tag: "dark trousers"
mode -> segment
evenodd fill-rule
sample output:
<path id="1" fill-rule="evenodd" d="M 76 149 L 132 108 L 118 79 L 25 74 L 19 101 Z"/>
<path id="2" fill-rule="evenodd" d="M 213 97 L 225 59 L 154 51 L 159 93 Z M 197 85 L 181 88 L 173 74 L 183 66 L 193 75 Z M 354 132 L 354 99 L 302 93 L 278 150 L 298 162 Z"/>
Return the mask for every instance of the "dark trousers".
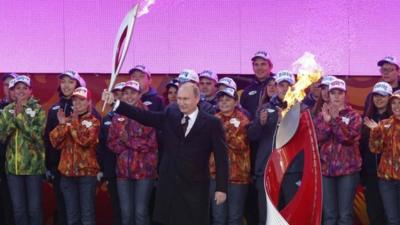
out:
<path id="1" fill-rule="evenodd" d="M 388 225 L 400 225 L 400 180 L 386 180 L 380 179 L 379 182 L 379 187 L 384 207 L 388 222 Z"/>
<path id="2" fill-rule="evenodd" d="M 135 180 L 131 179 L 118 179 L 117 182 L 118 192 L 121 211 L 122 225 L 150 225 L 149 202 L 150 204 L 151 195 L 153 190 L 154 180 L 152 179 Z"/>
<path id="3" fill-rule="evenodd" d="M 356 191 L 356 188 L 359 182 L 359 172 L 353 174 L 341 176 L 331 177 L 323 176 L 323 225 L 353 225 L 353 202 Z"/>
<path id="4" fill-rule="evenodd" d="M 224 224 L 232 225 L 243 225 L 243 217 L 246 197 L 248 190 L 248 184 L 236 184 L 230 183 L 228 184 L 227 199 L 223 204 L 217 205 L 214 199 L 214 197 L 216 190 L 216 184 L 215 180 L 211 180 L 210 185 L 210 190 L 212 225 L 226 225 Z"/>
<path id="5" fill-rule="evenodd" d="M 64 198 L 60 187 L 61 175 L 57 169 L 52 170 L 52 172 L 55 178 L 50 181 L 52 183 L 55 196 L 56 204 L 56 210 L 53 215 L 54 215 L 54 219 L 53 220 L 55 225 L 67 225 L 66 211 Z"/>
<path id="6" fill-rule="evenodd" d="M 365 186 L 365 190 L 364 192 L 366 200 L 367 212 L 370 223 L 370 225 L 387 225 L 386 220 L 383 203 L 382 200 L 379 189 L 379 180 L 377 176 L 375 175 L 365 175 L 361 177 Z"/>
<path id="7" fill-rule="evenodd" d="M 27 176 L 21 175 L 8 175 L 7 177 L 11 198 L 13 207 L 14 217 L 15 224 L 20 225 L 43 225 L 42 195 L 42 176 L 38 175 L 31 175 Z"/>
<path id="8" fill-rule="evenodd" d="M 62 176 L 60 185 L 64 196 L 67 216 L 67 221 L 68 225 L 95 225 L 95 200 L 96 188 L 97 180 L 95 176 L 71 177 Z"/>
<path id="9" fill-rule="evenodd" d="M 110 178 L 105 178 L 105 179 L 107 183 L 107 189 L 110 196 L 112 208 L 113 225 L 120 225 L 122 224 L 121 217 L 120 203 L 119 201 L 117 185 L 117 179 L 114 177 Z"/>
<path id="10" fill-rule="evenodd" d="M 9 225 L 13 225 L 14 223 L 13 212 L 12 207 L 12 203 L 11 199 L 7 180 L 6 175 L 3 173 L 4 171 L 0 174 L 0 224 Z"/>
<path id="11" fill-rule="evenodd" d="M 257 177 L 256 181 L 256 185 L 258 196 L 258 214 L 259 216 L 257 225 L 264 225 L 266 224 L 267 214 L 267 208 L 266 195 L 264 185 L 264 178 L 262 177 Z"/>

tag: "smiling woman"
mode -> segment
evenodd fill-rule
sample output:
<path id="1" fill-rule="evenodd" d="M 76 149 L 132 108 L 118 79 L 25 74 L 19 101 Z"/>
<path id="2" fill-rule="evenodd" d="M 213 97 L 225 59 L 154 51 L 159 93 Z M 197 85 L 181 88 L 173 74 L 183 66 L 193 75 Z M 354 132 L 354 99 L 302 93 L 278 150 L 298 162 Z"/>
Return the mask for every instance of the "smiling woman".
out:
<path id="1" fill-rule="evenodd" d="M 12 103 L 5 107 L 0 117 L 0 142 L 6 143 L 6 159 L 5 164 L 8 184 L 13 207 L 15 224 L 27 224 L 31 223 L 38 224 L 43 224 L 42 195 L 42 177 L 45 172 L 45 156 L 43 138 L 44 129 L 46 117 L 44 111 L 36 100 L 32 97 L 31 82 L 29 77 L 22 75 L 15 78 L 13 84 L 10 88 L 15 90 L 15 102 Z"/>

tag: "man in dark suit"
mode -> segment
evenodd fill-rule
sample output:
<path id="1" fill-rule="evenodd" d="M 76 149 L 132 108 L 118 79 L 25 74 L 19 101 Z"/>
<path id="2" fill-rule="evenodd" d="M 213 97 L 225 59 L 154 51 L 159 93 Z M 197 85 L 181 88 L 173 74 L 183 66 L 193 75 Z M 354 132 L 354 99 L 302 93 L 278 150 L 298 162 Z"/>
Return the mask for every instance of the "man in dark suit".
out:
<path id="1" fill-rule="evenodd" d="M 209 196 L 209 160 L 210 154 L 213 150 L 216 161 L 216 190 L 214 199 L 218 205 L 226 200 L 228 173 L 227 149 L 224 131 L 221 123 L 217 118 L 202 111 L 197 106 L 200 100 L 200 90 L 194 83 L 186 82 L 179 87 L 177 98 L 179 109 L 171 108 L 161 112 L 144 111 L 117 100 L 114 105 L 114 109 L 117 113 L 138 121 L 147 126 L 152 126 L 163 131 L 164 154 L 161 160 L 159 172 L 159 179 L 154 214 L 154 219 L 159 222 L 170 225 L 209 225 L 209 207 L 210 201 Z M 115 102 L 111 92 L 104 91 L 102 98 L 109 104 Z"/>

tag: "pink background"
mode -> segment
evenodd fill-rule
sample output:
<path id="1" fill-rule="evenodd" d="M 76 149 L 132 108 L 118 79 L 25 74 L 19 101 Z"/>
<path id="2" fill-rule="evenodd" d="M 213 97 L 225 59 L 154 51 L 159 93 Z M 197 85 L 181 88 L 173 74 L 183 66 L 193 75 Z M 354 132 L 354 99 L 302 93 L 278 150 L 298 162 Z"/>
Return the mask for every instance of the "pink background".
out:
<path id="1" fill-rule="evenodd" d="M 150 9 L 150 13 L 138 19 L 133 36 L 133 44 L 130 49 L 122 72 L 127 72 L 134 64 L 146 64 L 153 73 L 176 73 L 185 68 L 192 68 L 196 70 L 211 69 L 218 73 L 235 74 L 250 74 L 251 70 L 250 58 L 258 50 L 263 49 L 269 52 L 274 63 L 274 71 L 290 68 L 291 63 L 305 51 L 309 51 L 317 55 L 317 59 L 325 69 L 327 74 L 344 75 L 378 75 L 376 61 L 386 55 L 400 56 L 399 32 L 400 24 L 400 2 L 396 0 L 297 0 L 158 0 Z M 70 68 L 80 72 L 95 73 L 110 73 L 112 52 L 115 37 L 120 23 L 127 12 L 136 1 L 118 0 L 0 0 L 0 72 L 57 73 Z"/>

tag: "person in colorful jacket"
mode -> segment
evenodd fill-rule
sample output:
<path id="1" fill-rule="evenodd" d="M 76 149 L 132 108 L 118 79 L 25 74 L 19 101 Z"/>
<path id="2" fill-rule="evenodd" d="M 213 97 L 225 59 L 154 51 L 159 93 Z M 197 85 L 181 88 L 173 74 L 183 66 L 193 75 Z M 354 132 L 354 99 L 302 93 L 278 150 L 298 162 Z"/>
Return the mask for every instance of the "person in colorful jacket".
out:
<path id="1" fill-rule="evenodd" d="M 100 166 L 101 170 L 103 174 L 103 178 L 106 182 L 107 186 L 107 191 L 111 199 L 112 214 L 113 220 L 113 225 L 122 225 L 120 205 L 117 187 L 116 166 L 116 154 L 108 149 L 108 138 L 109 128 L 112 122 L 112 118 L 114 117 L 115 113 L 114 111 L 109 111 L 102 119 L 99 136 L 99 142 L 97 146 L 97 150 L 98 162 Z M 122 96 L 122 90 L 125 85 L 125 82 L 121 82 L 116 84 L 112 90 L 113 95 L 114 94 L 115 98 L 120 100 Z"/>
<path id="2" fill-rule="evenodd" d="M 95 225 L 95 207 L 94 202 L 96 190 L 97 175 L 99 171 L 99 166 L 96 157 L 96 148 L 100 126 L 100 121 L 90 112 L 91 106 L 91 93 L 84 87 L 80 87 L 75 89 L 72 95 L 73 111 L 69 117 L 65 117 L 65 112 L 60 108 L 57 114 L 59 123 L 50 133 L 50 140 L 52 145 L 56 151 L 61 151 L 61 155 L 58 169 L 62 175 L 60 185 L 65 201 L 67 220 L 68 225 L 78 224 L 89 225 Z"/>
<path id="3" fill-rule="evenodd" d="M 400 148 L 399 144 L 400 130 L 400 91 L 396 91 L 391 97 L 389 102 L 393 114 L 387 119 L 380 121 L 379 124 L 369 118 L 365 118 L 365 125 L 371 129 L 369 142 L 371 153 L 382 153 L 378 168 L 379 188 L 388 222 L 389 225 L 396 225 L 400 224 Z"/>
<path id="4" fill-rule="evenodd" d="M 346 102 L 346 85 L 344 81 L 340 79 L 335 79 L 329 85 L 329 103 L 324 104 L 321 112 L 315 119 L 314 123 L 318 142 L 320 146 L 320 153 L 321 169 L 323 177 L 323 225 L 334 225 L 338 224 L 349 225 L 353 225 L 353 201 L 359 180 L 359 173 L 362 161 L 359 148 L 359 143 L 361 135 L 361 116 L 350 107 Z"/>
<path id="5" fill-rule="evenodd" d="M 361 181 L 365 188 L 364 196 L 365 194 L 368 217 L 371 225 L 385 225 L 386 223 L 384 208 L 381 196 L 379 193 L 379 179 L 377 175 L 377 170 L 381 157 L 380 153 L 376 154 L 371 152 L 369 147 L 370 135 L 370 130 L 368 126 L 364 125 L 361 131 L 362 136 L 361 137 L 360 145 L 362 160 Z M 389 99 L 392 93 L 392 87 L 387 82 L 379 82 L 374 85 L 372 92 L 372 98 L 370 98 L 369 108 L 367 108 L 363 115 L 365 119 L 368 118 L 378 122 L 391 116 L 389 101 Z"/>
<path id="6" fill-rule="evenodd" d="M 53 186 L 56 205 L 53 220 L 56 225 L 67 225 L 65 203 L 60 186 L 61 175 L 57 168 L 59 164 L 61 152 L 54 149 L 50 141 L 50 133 L 59 123 L 57 116 L 57 112 L 62 109 L 67 117 L 72 113 L 72 95 L 74 90 L 79 87 L 86 87 L 86 81 L 80 76 L 78 72 L 72 70 L 68 70 L 58 75 L 59 85 L 57 90 L 59 98 L 59 101 L 50 107 L 47 114 L 46 128 L 45 129 L 44 140 L 46 151 L 46 178 Z"/>
<path id="7" fill-rule="evenodd" d="M 42 177 L 45 172 L 45 153 L 43 140 L 44 128 L 46 120 L 45 113 L 37 101 L 32 96 L 31 80 L 28 76 L 22 75 L 15 78 L 13 87 L 15 94 L 15 101 L 4 108 L 0 118 L 0 141 L 4 143 L 7 141 L 6 152 L 6 170 L 9 189 L 13 206 L 15 224 L 22 225 L 39 225 L 43 224 L 42 201 Z"/>
<path id="8" fill-rule="evenodd" d="M 155 128 L 147 127 L 133 120 L 121 115 L 116 114 L 112 119 L 112 124 L 110 125 L 108 139 L 108 146 L 111 151 L 117 154 L 116 172 L 117 178 L 117 184 L 121 211 L 122 225 L 128 225 L 134 224 L 139 225 L 149 225 L 150 221 L 149 204 L 155 178 L 157 177 L 157 146 L 156 133 Z M 130 105 L 133 105 L 139 108 L 147 110 L 147 107 L 140 101 L 140 88 L 138 82 L 131 80 L 126 83 L 123 92 L 122 100 Z"/>
<path id="9" fill-rule="evenodd" d="M 7 225 L 14 225 L 13 219 L 12 204 L 9 190 L 6 177 L 5 164 L 6 147 L 7 143 L 0 143 L 0 166 L 1 164 L 0 171 L 0 218 L 2 218 L 2 224 Z M 2 100 L 0 100 L 0 114 L 5 107 L 15 100 L 13 92 L 10 88 L 10 83 L 12 87 L 15 78 L 18 74 L 12 73 L 10 74 L 5 74 L 2 78 L 3 92 L 4 96 Z"/>
<path id="10" fill-rule="evenodd" d="M 238 96 L 235 89 L 230 88 L 226 88 L 217 92 L 216 96 L 218 104 L 219 111 L 215 116 L 220 119 L 224 126 L 227 141 L 228 149 L 229 170 L 228 197 L 227 201 L 222 204 L 218 205 L 211 195 L 212 225 L 222 225 L 226 224 L 233 225 L 238 225 L 243 224 L 243 217 L 246 197 L 250 180 L 250 148 L 247 136 L 247 127 L 250 122 L 246 114 L 241 111 L 238 106 Z M 212 153 L 210 160 L 210 174 L 212 178 L 210 185 L 210 193 L 214 193 L 216 189 L 215 177 L 216 173 L 215 161 Z"/>

